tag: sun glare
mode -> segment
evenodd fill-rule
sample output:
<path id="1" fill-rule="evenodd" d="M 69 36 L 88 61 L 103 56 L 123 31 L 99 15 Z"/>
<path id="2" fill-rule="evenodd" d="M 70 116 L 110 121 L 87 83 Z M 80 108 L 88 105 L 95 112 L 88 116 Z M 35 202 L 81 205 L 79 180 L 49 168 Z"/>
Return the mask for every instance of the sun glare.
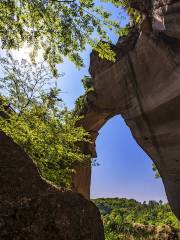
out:
<path id="1" fill-rule="evenodd" d="M 18 50 L 12 50 L 11 52 L 14 58 L 18 60 L 25 59 L 29 61 L 30 61 L 30 56 L 32 52 L 32 47 L 29 47 L 27 44 L 25 45 L 21 48 Z M 36 57 L 36 61 L 38 62 L 42 60 L 43 59 L 42 54 L 43 56 L 41 48 L 39 51 L 38 49 L 38 53 Z"/>

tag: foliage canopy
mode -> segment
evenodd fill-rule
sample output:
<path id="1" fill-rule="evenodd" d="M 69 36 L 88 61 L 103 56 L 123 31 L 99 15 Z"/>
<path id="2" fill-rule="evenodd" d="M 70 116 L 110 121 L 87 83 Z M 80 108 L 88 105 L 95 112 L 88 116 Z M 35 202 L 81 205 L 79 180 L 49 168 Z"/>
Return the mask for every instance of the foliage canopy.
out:
<path id="1" fill-rule="evenodd" d="M 54 75 L 57 74 L 55 66 L 58 63 L 62 62 L 64 57 L 67 57 L 79 67 L 83 65 L 82 59 L 80 56 L 80 52 L 84 50 L 88 43 L 93 49 L 97 50 L 102 58 L 114 61 L 115 59 L 115 54 L 106 43 L 102 41 L 110 42 L 107 32 L 107 30 L 113 31 L 118 35 L 124 34 L 124 29 L 120 27 L 120 20 L 117 21 L 113 19 L 111 12 L 106 11 L 103 5 L 93 0 L 12 0 L 2 0 L 0 3 L 0 35 L 1 47 L 4 49 L 19 49 L 26 43 L 33 48 L 31 56 L 32 60 L 34 60 L 39 48 L 43 51 L 43 56 L 53 71 Z M 131 17 L 135 15 L 135 10 L 128 7 L 128 0 L 104 0 L 101 2 L 109 2 L 117 7 L 123 7 L 128 9 L 128 13 Z M 125 16 L 122 14 L 121 19 Z"/>
<path id="2" fill-rule="evenodd" d="M 100 210 L 105 230 L 106 240 L 125 240 L 123 239 L 132 240 L 157 240 L 168 240 L 166 239 L 178 240 L 180 232 L 180 226 L 178 221 L 172 212 L 168 203 L 164 203 L 161 201 L 158 202 L 154 201 L 145 202 L 141 203 L 133 199 L 129 199 L 121 198 L 123 199 L 115 198 L 102 198 L 93 200 L 99 209 Z"/>

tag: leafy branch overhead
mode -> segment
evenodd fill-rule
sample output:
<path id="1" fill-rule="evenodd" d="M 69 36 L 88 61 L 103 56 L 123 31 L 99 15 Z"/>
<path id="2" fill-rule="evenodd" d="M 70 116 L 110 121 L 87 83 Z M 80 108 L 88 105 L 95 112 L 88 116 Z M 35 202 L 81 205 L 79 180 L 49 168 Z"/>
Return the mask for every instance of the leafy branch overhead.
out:
<path id="1" fill-rule="evenodd" d="M 115 21 L 111 13 L 105 10 L 103 6 L 92 0 L 69 1 L 49 0 L 2 0 L 0 3 L 0 33 L 1 47 L 4 49 L 19 49 L 25 43 L 33 47 L 31 55 L 32 60 L 35 60 L 35 56 L 40 48 L 42 50 L 44 58 L 56 75 L 55 65 L 62 62 L 64 57 L 67 57 L 79 67 L 83 66 L 83 62 L 80 56 L 80 52 L 84 50 L 87 44 L 98 51 L 101 57 L 106 58 L 109 60 L 115 60 L 115 56 L 112 50 L 107 45 L 102 42 L 98 44 L 100 40 L 103 41 L 110 42 L 107 32 L 107 28 L 119 35 L 124 32 L 120 25 L 122 20 Z M 114 6 L 119 7 L 121 6 L 129 9 L 128 5 L 128 1 L 109 0 Z"/>

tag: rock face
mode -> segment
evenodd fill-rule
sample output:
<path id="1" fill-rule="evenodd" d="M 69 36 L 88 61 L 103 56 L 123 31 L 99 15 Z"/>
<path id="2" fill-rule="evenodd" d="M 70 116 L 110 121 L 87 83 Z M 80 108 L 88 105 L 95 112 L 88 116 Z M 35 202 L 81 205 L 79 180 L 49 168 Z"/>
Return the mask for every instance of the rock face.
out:
<path id="1" fill-rule="evenodd" d="M 94 51 L 91 55 L 90 72 L 94 82 L 94 92 L 86 94 L 86 104 L 84 113 L 85 117 L 81 122 L 85 129 L 91 133 L 94 143 L 89 152 L 95 152 L 95 142 L 99 130 L 110 117 L 121 114 L 137 142 L 147 154 L 151 157 L 158 169 L 162 178 L 170 205 L 176 215 L 180 220 L 180 0 L 168 0 L 136 1 L 135 7 L 139 8 L 144 2 L 143 9 L 147 6 L 149 7 L 142 14 L 142 21 L 138 29 L 134 28 L 126 38 L 120 40 L 114 48 L 117 54 L 117 61 L 114 63 L 106 61 L 100 59 Z M 74 183 L 78 192 L 89 198 L 89 187 L 90 171 L 87 166 L 77 167 L 77 177 L 74 177 Z"/>
<path id="2" fill-rule="evenodd" d="M 61 191 L 41 179 L 35 165 L 29 157 L 10 139 L 2 133 L 0 133 L 0 239 L 5 240 L 77 240 L 104 240 L 103 228 L 99 212 L 95 205 L 91 202 L 87 200 L 81 195 L 77 193 Z"/>

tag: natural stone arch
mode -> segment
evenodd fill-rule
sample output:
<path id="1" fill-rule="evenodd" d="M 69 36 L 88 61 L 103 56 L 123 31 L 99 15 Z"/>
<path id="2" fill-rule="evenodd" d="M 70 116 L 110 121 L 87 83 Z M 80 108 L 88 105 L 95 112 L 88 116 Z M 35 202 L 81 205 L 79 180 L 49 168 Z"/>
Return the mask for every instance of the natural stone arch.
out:
<path id="1" fill-rule="evenodd" d="M 91 133 L 94 144 L 87 146 L 83 146 L 83 151 L 89 152 L 95 157 L 95 141 L 99 130 L 105 123 L 108 119 L 117 114 L 121 114 L 137 142 L 141 147 L 150 157 L 157 167 L 162 178 L 169 203 L 176 215 L 180 220 L 180 124 L 180 52 L 180 2 L 171 0 L 158 1 L 154 0 L 152 4 L 148 14 L 144 15 L 144 19 L 139 29 L 132 29 L 128 37 L 120 41 L 116 46 L 112 46 L 116 52 L 118 57 L 117 61 L 113 63 L 106 61 L 100 59 L 94 51 L 91 55 L 90 70 L 94 85 L 94 92 L 87 93 L 85 97 L 86 102 L 83 111 L 79 112 L 85 116 L 80 123 L 85 129 Z M 77 166 L 74 178 L 74 189 L 88 198 L 90 197 L 90 183 L 91 171 L 90 162 L 82 166 Z"/>

